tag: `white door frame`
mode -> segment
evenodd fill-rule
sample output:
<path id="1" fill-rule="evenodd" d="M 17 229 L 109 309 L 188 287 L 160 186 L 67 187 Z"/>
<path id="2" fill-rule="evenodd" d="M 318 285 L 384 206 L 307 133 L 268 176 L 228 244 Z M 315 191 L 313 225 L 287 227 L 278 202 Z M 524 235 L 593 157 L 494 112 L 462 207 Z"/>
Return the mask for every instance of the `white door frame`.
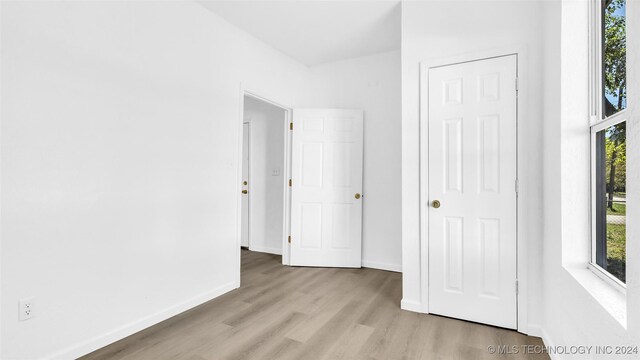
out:
<path id="1" fill-rule="evenodd" d="M 252 165 L 251 148 L 251 125 L 250 118 L 243 118 L 243 133 L 242 144 L 244 148 L 244 131 L 247 130 L 247 142 L 248 140 L 247 149 L 247 155 L 248 159 L 247 170 L 247 177 L 242 176 L 241 181 L 245 180 L 248 182 L 246 186 L 244 185 L 241 187 L 245 187 L 248 192 L 245 196 L 247 197 L 247 205 L 249 209 L 247 209 L 247 219 L 248 224 L 246 224 L 247 228 L 247 244 L 246 248 L 249 249 L 251 242 L 251 233 L 249 224 L 251 220 L 251 204 L 251 200 L 250 198 L 252 194 L 250 190 L 251 182 L 251 169 Z M 242 222 L 245 219 L 241 218 L 241 227 L 245 225 Z M 243 168 L 245 164 L 241 163 L 241 168 Z M 242 237 L 241 239 L 241 246 L 242 244 Z M 243 159 L 244 162 L 244 156 Z"/>
<path id="2" fill-rule="evenodd" d="M 240 85 L 239 104 L 239 118 L 237 123 L 238 129 L 238 161 L 237 186 L 237 239 L 236 243 L 237 279 L 237 286 L 240 287 L 240 272 L 242 213 L 241 214 L 242 194 L 242 161 L 244 110 L 244 97 L 248 96 L 275 106 L 285 111 L 285 115 L 282 121 L 282 129 L 285 133 L 285 148 L 283 161 L 284 165 L 283 187 L 284 191 L 283 204 L 283 221 L 282 256 L 282 263 L 289 266 L 289 248 L 288 239 L 290 232 L 290 216 L 291 194 L 289 184 L 289 180 L 291 177 L 291 135 L 290 126 L 292 114 L 292 108 L 275 101 L 271 100 L 269 96 L 264 96 L 241 83 Z"/>
<path id="3" fill-rule="evenodd" d="M 519 124 L 527 123 L 528 85 L 525 47 L 518 46 L 487 51 L 475 52 L 450 57 L 428 60 L 420 62 L 420 219 L 420 258 L 421 312 L 429 313 L 428 275 L 428 210 L 430 212 L 428 188 L 429 169 L 428 164 L 428 93 L 429 69 L 437 67 L 512 55 L 516 56 L 518 83 L 519 90 L 516 100 L 516 116 L 517 146 L 516 167 L 519 190 L 517 197 L 517 204 L 516 225 L 517 229 L 516 242 L 517 253 L 516 258 L 516 274 L 518 283 L 517 304 L 517 331 L 524 333 L 530 333 L 527 316 L 528 281 L 527 272 L 528 267 L 527 254 L 528 244 L 527 229 L 527 218 L 522 214 L 528 214 L 526 209 L 528 194 L 527 180 L 522 171 L 530 166 L 526 155 L 529 151 L 524 147 L 527 142 L 524 133 L 520 131 Z"/>

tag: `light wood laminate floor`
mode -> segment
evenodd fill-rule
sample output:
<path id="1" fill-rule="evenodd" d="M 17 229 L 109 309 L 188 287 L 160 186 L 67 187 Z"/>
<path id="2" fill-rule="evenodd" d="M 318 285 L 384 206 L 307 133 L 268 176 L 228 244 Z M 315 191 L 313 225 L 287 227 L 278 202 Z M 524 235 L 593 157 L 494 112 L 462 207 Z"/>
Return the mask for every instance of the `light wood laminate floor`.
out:
<path id="1" fill-rule="evenodd" d="M 242 287 L 220 297 L 92 353 L 81 359 L 147 359 L 151 360 L 172 359 L 199 360 L 230 359 L 369 359 L 492 360 L 549 359 L 546 355 L 525 355 L 521 349 L 524 344 L 542 345 L 542 340 L 503 329 L 438 316 L 419 314 L 401 310 L 401 273 L 369 269 L 298 268 L 282 266 L 280 256 L 242 250 Z M 489 354 L 488 345 L 518 346 L 519 354 Z"/>

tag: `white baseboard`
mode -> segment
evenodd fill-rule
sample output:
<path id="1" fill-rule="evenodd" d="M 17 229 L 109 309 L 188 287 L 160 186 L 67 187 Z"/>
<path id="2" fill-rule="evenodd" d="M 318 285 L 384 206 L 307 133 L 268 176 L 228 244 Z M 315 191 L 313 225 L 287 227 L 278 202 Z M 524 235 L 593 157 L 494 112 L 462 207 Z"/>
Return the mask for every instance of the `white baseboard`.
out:
<path id="1" fill-rule="evenodd" d="M 541 326 L 538 324 L 528 324 L 526 334 L 530 336 L 538 337 L 543 338 L 543 334 Z"/>
<path id="2" fill-rule="evenodd" d="M 422 304 L 418 302 L 402 299 L 401 302 L 401 309 L 414 312 L 423 313 L 425 312 L 422 309 Z"/>
<path id="3" fill-rule="evenodd" d="M 273 254 L 278 255 L 282 255 L 282 249 L 280 248 L 275 248 L 256 246 L 250 245 L 249 248 L 250 251 L 260 252 Z"/>
<path id="4" fill-rule="evenodd" d="M 122 339 L 181 313 L 213 299 L 238 287 L 237 279 L 213 290 L 200 295 L 156 313 L 145 317 L 81 343 L 67 348 L 45 358 L 47 359 L 75 359 Z"/>
<path id="5" fill-rule="evenodd" d="M 548 333 L 542 329 L 541 330 L 541 337 L 545 346 L 549 347 L 553 347 L 556 346 L 554 342 L 551 339 Z M 548 354 L 551 360 L 561 360 L 560 358 L 560 354 L 554 353 L 549 352 Z"/>
<path id="6" fill-rule="evenodd" d="M 364 267 L 377 269 L 396 272 L 402 272 L 402 265 L 400 264 L 393 264 L 371 261 L 363 259 L 362 262 L 362 266 Z"/>

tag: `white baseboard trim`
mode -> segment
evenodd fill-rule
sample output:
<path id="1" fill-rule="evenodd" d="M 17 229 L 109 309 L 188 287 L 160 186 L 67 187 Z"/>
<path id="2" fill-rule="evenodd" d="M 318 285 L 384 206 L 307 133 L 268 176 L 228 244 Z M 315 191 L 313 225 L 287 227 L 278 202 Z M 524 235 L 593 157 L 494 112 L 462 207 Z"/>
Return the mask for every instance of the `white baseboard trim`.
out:
<path id="1" fill-rule="evenodd" d="M 363 259 L 362 262 L 362 266 L 364 267 L 383 270 L 397 272 L 402 272 L 402 265 L 400 264 L 393 264 L 371 261 Z"/>
<path id="2" fill-rule="evenodd" d="M 414 312 L 423 313 L 425 312 L 422 309 L 422 304 L 418 302 L 402 299 L 401 302 L 401 309 Z"/>
<path id="3" fill-rule="evenodd" d="M 542 329 L 541 330 L 541 337 L 545 346 L 549 347 L 553 347 L 556 346 L 554 342 L 551 339 L 548 333 Z M 560 354 L 554 353 L 549 352 L 548 354 L 551 360 L 561 360 L 560 358 Z"/>
<path id="4" fill-rule="evenodd" d="M 526 334 L 530 336 L 538 337 L 543 338 L 543 336 L 542 327 L 538 324 L 528 324 Z"/>
<path id="5" fill-rule="evenodd" d="M 71 346 L 45 358 L 48 359 L 61 359 L 59 360 L 75 359 L 122 339 L 181 313 L 213 299 L 232 290 L 237 288 L 237 279 L 215 289 L 200 295 L 156 313 L 145 317 L 76 345 Z"/>
<path id="6" fill-rule="evenodd" d="M 280 248 L 272 248 L 268 247 L 254 246 L 250 245 L 249 248 L 250 251 L 260 252 L 264 253 L 268 253 L 278 255 L 282 255 L 282 249 Z"/>

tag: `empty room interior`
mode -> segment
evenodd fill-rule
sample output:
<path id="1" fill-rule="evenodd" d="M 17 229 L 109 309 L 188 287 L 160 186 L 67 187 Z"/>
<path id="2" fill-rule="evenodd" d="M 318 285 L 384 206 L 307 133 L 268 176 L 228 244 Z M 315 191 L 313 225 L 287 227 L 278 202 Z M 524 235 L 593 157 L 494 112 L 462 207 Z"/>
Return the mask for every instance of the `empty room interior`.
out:
<path id="1" fill-rule="evenodd" d="M 0 1 L 0 360 L 74 359 L 177 360 L 256 359 L 603 360 L 640 359 L 640 221 L 640 163 L 640 0 L 211 1 L 207 0 L 145 1 L 10 1 Z"/>

